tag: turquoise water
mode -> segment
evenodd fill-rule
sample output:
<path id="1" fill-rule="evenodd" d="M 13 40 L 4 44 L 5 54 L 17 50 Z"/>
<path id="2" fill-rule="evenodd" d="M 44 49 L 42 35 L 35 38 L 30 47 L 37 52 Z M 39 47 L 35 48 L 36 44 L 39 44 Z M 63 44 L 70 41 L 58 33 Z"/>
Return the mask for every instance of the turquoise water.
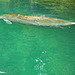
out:
<path id="1" fill-rule="evenodd" d="M 16 23 L 14 23 L 11 25 L 7 24 L 2 20 L 0 20 L 0 72 L 5 72 L 4 75 L 75 75 L 75 26 L 65 27 L 62 29 L 63 28 L 58 28 L 42 27 L 36 26 L 24 25 Z M 54 12 L 52 11 L 47 10 L 41 6 L 40 5 L 32 4 L 34 2 L 30 1 L 23 0 L 19 2 L 18 1 L 20 0 L 6 0 L 8 1 L 2 0 L 4 1 L 0 1 L 0 15 L 5 14 L 25 14 L 30 15 L 43 16 L 54 17 L 63 18 L 68 20 L 73 21 L 75 20 L 75 17 L 71 10 L 68 11 L 70 12 L 67 14 L 66 10 L 65 13 L 61 14 L 63 13 L 54 14 Z M 69 15 L 71 16 L 68 16 Z"/>

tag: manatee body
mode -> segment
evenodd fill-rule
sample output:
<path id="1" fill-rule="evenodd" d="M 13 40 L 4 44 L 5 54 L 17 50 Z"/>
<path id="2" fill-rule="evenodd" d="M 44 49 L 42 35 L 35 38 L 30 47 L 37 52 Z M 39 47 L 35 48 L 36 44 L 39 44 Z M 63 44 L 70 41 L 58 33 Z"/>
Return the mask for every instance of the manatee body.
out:
<path id="1" fill-rule="evenodd" d="M 40 26 L 48 26 L 53 27 L 51 26 L 57 27 L 62 26 L 66 26 L 75 24 L 75 22 L 72 22 L 60 19 L 54 18 L 45 17 L 33 16 L 26 15 L 14 14 L 6 14 L 4 15 L 0 15 L 0 19 L 3 19 L 6 23 L 11 24 L 13 23 L 11 22 L 15 22 L 23 24 L 35 25 Z"/>

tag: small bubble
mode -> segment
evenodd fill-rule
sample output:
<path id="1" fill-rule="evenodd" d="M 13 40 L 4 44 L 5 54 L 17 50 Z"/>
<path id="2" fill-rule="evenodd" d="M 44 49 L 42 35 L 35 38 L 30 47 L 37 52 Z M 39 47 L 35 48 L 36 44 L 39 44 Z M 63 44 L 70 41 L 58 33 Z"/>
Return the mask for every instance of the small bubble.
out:
<path id="1" fill-rule="evenodd" d="M 40 70 L 43 70 L 43 66 L 44 65 L 40 66 Z"/>
<path id="2" fill-rule="evenodd" d="M 39 70 L 39 66 L 40 67 L 38 64 L 34 66 L 34 68 L 35 70 Z"/>
<path id="3" fill-rule="evenodd" d="M 47 73 L 40 73 L 37 75 L 47 75 Z"/>
<path id="4" fill-rule="evenodd" d="M 43 62 L 41 59 L 40 62 Z"/>
<path id="5" fill-rule="evenodd" d="M 42 53 L 44 53 L 43 51 Z"/>
<path id="6" fill-rule="evenodd" d="M 45 63 L 42 64 L 45 65 Z"/>
<path id="7" fill-rule="evenodd" d="M 41 52 L 44 53 L 48 53 L 45 51 Z"/>
<path id="8" fill-rule="evenodd" d="M 37 61 L 39 60 L 35 59 L 36 62 L 39 62 Z"/>

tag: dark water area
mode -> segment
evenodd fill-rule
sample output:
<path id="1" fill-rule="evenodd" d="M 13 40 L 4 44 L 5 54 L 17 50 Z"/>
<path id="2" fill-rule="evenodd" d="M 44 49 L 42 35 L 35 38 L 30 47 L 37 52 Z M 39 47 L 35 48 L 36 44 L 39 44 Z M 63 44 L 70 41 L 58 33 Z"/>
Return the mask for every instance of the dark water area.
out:
<path id="1" fill-rule="evenodd" d="M 4 72 L 4 75 L 75 75 L 75 26 L 69 26 L 61 28 L 59 27 L 45 27 L 35 26 L 25 25 L 17 23 L 14 23 L 10 25 L 5 23 L 3 20 L 0 20 L 0 73 Z M 75 21 L 75 11 L 71 9 L 71 11 L 67 6 L 67 9 L 66 10 L 62 12 L 62 10 L 60 13 L 60 9 L 55 11 L 56 10 L 51 9 L 47 9 L 43 6 L 45 5 L 40 5 L 40 4 L 35 1 L 37 0 L 0 0 L 0 15 L 5 14 L 24 14 L 29 15 L 42 16 L 53 17 L 61 19 L 63 19 L 71 21 Z"/>

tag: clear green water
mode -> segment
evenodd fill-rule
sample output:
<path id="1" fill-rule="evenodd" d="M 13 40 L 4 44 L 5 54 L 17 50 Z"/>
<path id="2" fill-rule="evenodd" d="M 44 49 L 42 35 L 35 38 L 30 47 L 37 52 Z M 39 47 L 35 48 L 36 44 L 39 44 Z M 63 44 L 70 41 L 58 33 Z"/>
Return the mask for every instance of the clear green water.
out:
<path id="1" fill-rule="evenodd" d="M 36 26 L 24 25 L 16 23 L 14 23 L 11 25 L 7 24 L 2 20 L 0 20 L 0 71 L 3 72 L 7 72 L 2 75 L 75 75 L 75 26 L 67 27 L 62 28 L 64 29 L 58 28 L 42 27 Z M 24 14 L 40 16 L 43 15 L 51 17 L 57 17 L 67 19 L 73 21 L 75 20 L 74 14 L 72 14 L 72 11 L 68 11 L 70 12 L 65 16 L 65 14 L 63 13 L 55 14 L 51 12 L 51 14 L 49 14 L 50 11 L 45 9 L 42 7 L 38 5 L 32 4 L 32 1 L 21 0 L 22 1 L 18 2 L 19 0 L 6 0 L 8 1 L 2 0 L 4 1 L 0 1 L 0 15 L 3 14 Z M 60 15 L 61 14 L 63 15 Z M 69 15 L 71 16 L 68 16 Z"/>

